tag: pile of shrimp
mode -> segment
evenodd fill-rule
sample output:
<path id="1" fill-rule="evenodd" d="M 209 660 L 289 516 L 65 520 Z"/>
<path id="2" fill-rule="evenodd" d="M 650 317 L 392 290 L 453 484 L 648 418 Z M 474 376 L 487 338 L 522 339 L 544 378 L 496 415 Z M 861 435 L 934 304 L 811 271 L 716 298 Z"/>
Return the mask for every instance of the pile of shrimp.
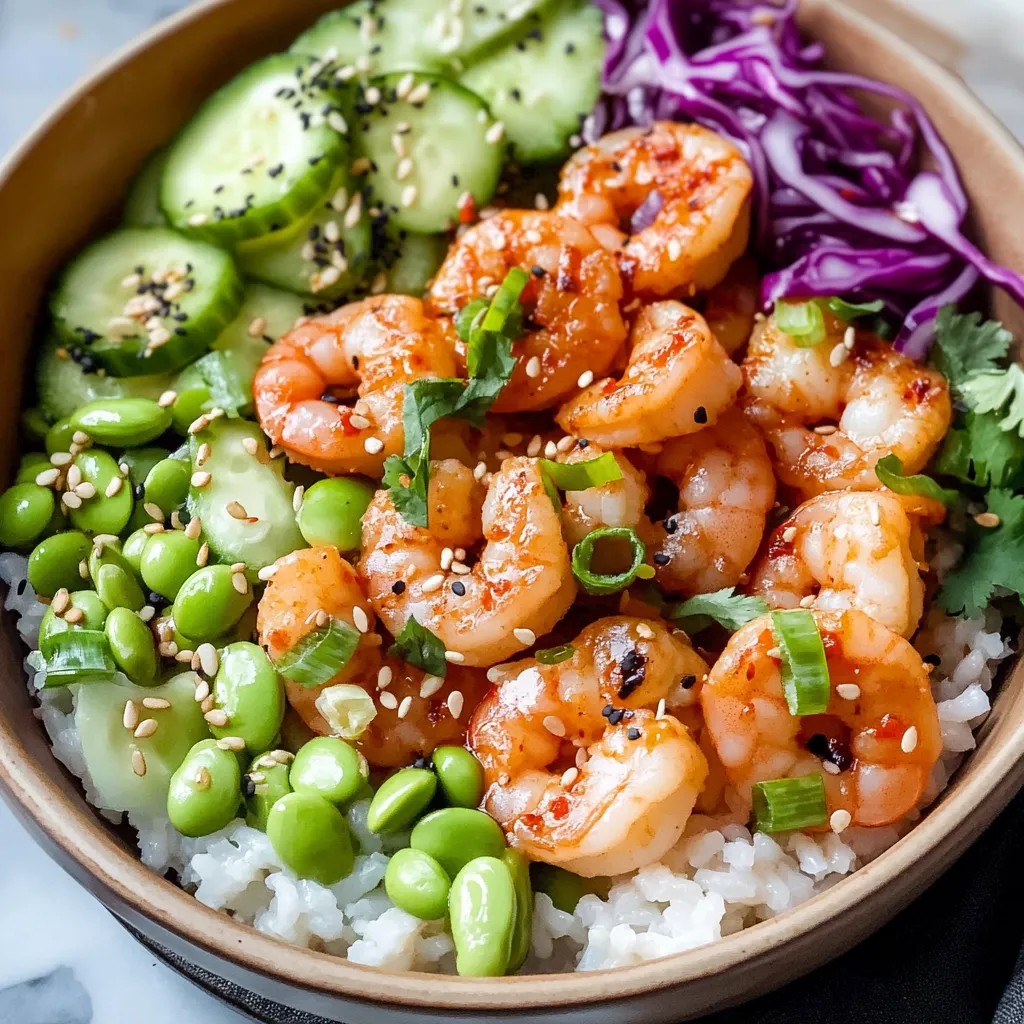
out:
<path id="1" fill-rule="evenodd" d="M 926 665 L 910 642 L 921 620 L 928 583 L 926 531 L 944 518 L 941 505 L 885 490 L 873 470 L 880 457 L 895 454 L 910 474 L 924 468 L 951 424 L 950 390 L 940 373 L 909 361 L 877 337 L 825 314 L 826 341 L 804 348 L 757 310 L 758 268 L 748 256 L 752 174 L 734 145 L 701 126 L 661 123 L 617 132 L 576 153 L 562 169 L 557 205 L 545 210 L 503 209 L 459 232 L 424 299 L 382 294 L 302 322 L 269 349 L 254 381 L 255 406 L 262 428 L 290 460 L 326 474 L 359 474 L 380 481 L 385 458 L 403 452 L 405 386 L 417 380 L 465 375 L 466 353 L 453 319 L 471 300 L 492 295 L 512 267 L 529 271 L 515 369 L 481 427 L 444 420 L 433 430 L 426 527 L 408 523 L 381 486 L 362 519 L 362 548 L 349 562 L 333 547 L 300 550 L 277 562 L 259 606 L 259 639 L 276 659 L 330 618 L 359 630 L 358 649 L 334 679 L 313 690 L 289 683 L 290 728 L 328 734 L 316 700 L 326 686 L 356 682 L 373 697 L 378 714 L 357 743 L 374 770 L 412 765 L 440 744 L 465 743 L 484 765 L 487 810 L 527 856 L 589 876 L 622 874 L 658 860 L 678 841 L 693 810 L 727 823 L 749 820 L 755 783 L 818 772 L 824 781 L 829 829 L 891 825 L 914 813 L 942 744 Z M 707 633 L 699 650 L 638 591 L 595 597 L 581 590 L 570 564 L 574 544 L 601 527 L 630 527 L 642 539 L 655 586 L 678 600 L 735 587 L 777 609 L 810 608 L 822 638 L 832 689 L 825 714 L 791 716 L 783 693 L 780 649 L 765 614 L 730 635 Z M 611 452 L 621 478 L 551 501 L 539 461 L 583 462 Z M 446 673 L 430 674 L 387 651 L 412 618 L 444 645 Z"/>

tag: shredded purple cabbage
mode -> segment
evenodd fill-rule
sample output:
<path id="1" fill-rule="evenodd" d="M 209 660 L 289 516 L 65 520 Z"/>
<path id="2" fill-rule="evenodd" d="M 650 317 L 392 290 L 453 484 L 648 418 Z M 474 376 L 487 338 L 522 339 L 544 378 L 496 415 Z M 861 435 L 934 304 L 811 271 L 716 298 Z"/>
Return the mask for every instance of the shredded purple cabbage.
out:
<path id="1" fill-rule="evenodd" d="M 603 100 L 584 126 L 588 142 L 615 128 L 662 119 L 692 119 L 734 140 L 756 176 L 755 213 L 759 253 L 772 269 L 763 281 L 762 300 L 767 309 L 777 298 L 837 295 L 856 301 L 883 300 L 890 315 L 903 323 L 894 345 L 917 359 L 925 355 L 934 336 L 934 318 L 943 305 L 963 300 L 981 277 L 1005 289 L 1024 306 L 1024 276 L 992 263 L 962 233 L 968 205 L 953 159 L 918 101 L 891 85 L 821 68 L 822 45 L 803 42 L 794 17 L 798 0 L 788 0 L 783 7 L 755 0 L 650 0 L 638 3 L 596 0 L 606 15 L 607 48 Z M 850 91 L 870 92 L 898 104 L 886 124 L 864 114 Z M 927 152 L 934 170 L 918 171 L 918 142 Z M 657 213 L 645 208 L 641 222 Z"/>

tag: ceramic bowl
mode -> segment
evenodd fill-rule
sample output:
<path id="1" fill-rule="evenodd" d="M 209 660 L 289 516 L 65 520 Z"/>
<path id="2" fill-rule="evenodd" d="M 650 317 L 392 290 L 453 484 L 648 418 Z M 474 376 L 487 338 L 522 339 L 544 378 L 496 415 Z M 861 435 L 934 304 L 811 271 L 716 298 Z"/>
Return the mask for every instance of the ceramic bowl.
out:
<path id="1" fill-rule="evenodd" d="M 703 948 L 627 969 L 584 974 L 483 980 L 386 973 L 278 942 L 207 908 L 143 867 L 128 844 L 88 808 L 78 787 L 52 756 L 23 681 L 21 646 L 8 616 L 0 633 L 0 782 L 15 812 L 50 854 L 118 916 L 151 940 L 204 969 L 280 1003 L 349 1024 L 393 1024 L 435 1020 L 572 1021 L 576 1024 L 679 1021 L 744 1000 L 782 984 L 841 953 L 873 931 L 933 881 L 993 819 L 1024 780 L 1024 667 L 1018 666 L 1003 683 L 977 750 L 935 807 L 907 837 L 865 868 L 792 911 Z M 20 385 L 30 354 L 35 320 L 51 275 L 84 241 L 112 223 L 130 179 L 147 153 L 171 137 L 206 95 L 250 60 L 286 46 L 295 34 L 338 0 L 209 0 L 166 22 L 122 51 L 58 104 L 0 167 L 0 337 L 5 338 L 8 385 L 0 393 L 0 475 L 9 480 L 15 451 Z M 808 34 L 825 42 L 832 64 L 897 84 L 922 100 L 958 159 L 973 206 L 975 236 L 999 263 L 1024 268 L 1024 156 L 1009 136 L 957 81 L 910 44 L 837 0 L 805 0 L 801 16 Z M 1020 327 L 1019 312 L 995 297 L 993 310 L 1012 326 Z M 859 0 L 891 13 L 888 0 Z"/>

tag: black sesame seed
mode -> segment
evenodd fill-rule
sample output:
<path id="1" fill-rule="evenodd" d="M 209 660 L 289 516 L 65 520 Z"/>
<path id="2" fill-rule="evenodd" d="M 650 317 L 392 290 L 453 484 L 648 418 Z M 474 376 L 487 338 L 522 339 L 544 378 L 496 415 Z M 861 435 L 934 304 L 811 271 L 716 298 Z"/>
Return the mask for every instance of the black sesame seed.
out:
<path id="1" fill-rule="evenodd" d="M 923 662 L 937 667 L 941 662 L 941 658 L 935 654 L 928 654 L 923 657 Z"/>
<path id="2" fill-rule="evenodd" d="M 531 272 L 535 277 L 540 278 L 544 277 L 546 275 L 546 271 L 542 266 L 536 265 L 531 268 Z"/>
<path id="3" fill-rule="evenodd" d="M 26 578 L 21 578 L 16 587 L 16 593 L 19 597 L 23 595 L 27 587 L 28 582 Z"/>
<path id="4" fill-rule="evenodd" d="M 687 674 L 681 680 L 680 684 L 684 690 L 688 690 L 694 686 L 697 680 L 695 674 Z"/>
<path id="5" fill-rule="evenodd" d="M 565 45 L 565 52 L 568 56 L 575 52 L 575 47 L 574 43 L 570 42 Z"/>
<path id="6" fill-rule="evenodd" d="M 664 521 L 664 527 L 667 533 L 674 534 L 678 529 L 678 523 L 674 517 L 670 517 Z"/>
<path id="7" fill-rule="evenodd" d="M 622 659 L 620 666 L 623 682 L 618 692 L 619 699 L 625 699 L 641 685 L 644 680 L 646 671 L 646 657 L 634 647 Z"/>
<path id="8" fill-rule="evenodd" d="M 576 443 L 578 448 L 585 449 L 589 446 L 589 440 L 585 438 L 579 438 Z"/>
<path id="9" fill-rule="evenodd" d="M 320 396 L 320 400 L 330 404 L 340 404 L 341 399 L 335 395 L 327 391 L 326 391 Z"/>
<path id="10" fill-rule="evenodd" d="M 667 554 L 660 552 L 653 554 L 653 560 L 656 565 L 664 566 L 669 564 L 670 558 Z"/>
<path id="11" fill-rule="evenodd" d="M 139 483 L 134 489 L 133 493 L 136 500 L 143 500 L 145 495 L 145 489 L 143 485 Z"/>
<path id="12" fill-rule="evenodd" d="M 403 593 L 406 589 L 406 582 L 399 580 L 393 584 L 391 589 L 394 594 L 399 595 Z"/>
<path id="13" fill-rule="evenodd" d="M 614 726 L 619 724 L 622 720 L 625 714 L 625 709 L 614 709 L 608 716 L 609 723 Z"/>
<path id="14" fill-rule="evenodd" d="M 627 731 L 627 736 L 629 740 L 634 741 L 640 739 L 641 735 L 641 730 L 635 727 L 630 727 Z"/>
<path id="15" fill-rule="evenodd" d="M 460 597 L 465 596 L 466 590 L 465 585 L 461 581 L 457 581 L 451 584 L 451 589 L 453 593 Z"/>
<path id="16" fill-rule="evenodd" d="M 694 422 L 701 424 L 706 424 L 708 421 L 708 414 L 704 406 L 698 406 L 694 413 Z"/>
<path id="17" fill-rule="evenodd" d="M 521 93 L 519 89 L 513 88 L 510 92 L 510 96 L 514 102 L 521 102 Z"/>
<path id="18" fill-rule="evenodd" d="M 615 710 L 613 705 L 606 705 L 602 710 L 602 717 L 609 718 L 613 714 Z"/>
<path id="19" fill-rule="evenodd" d="M 458 174 L 453 174 L 451 177 L 452 187 L 458 188 L 460 184 L 460 180 Z"/>
<path id="20" fill-rule="evenodd" d="M 243 776 L 242 783 L 242 790 L 245 797 L 248 798 L 255 796 L 256 788 L 255 784 L 249 775 L 247 774 Z"/>

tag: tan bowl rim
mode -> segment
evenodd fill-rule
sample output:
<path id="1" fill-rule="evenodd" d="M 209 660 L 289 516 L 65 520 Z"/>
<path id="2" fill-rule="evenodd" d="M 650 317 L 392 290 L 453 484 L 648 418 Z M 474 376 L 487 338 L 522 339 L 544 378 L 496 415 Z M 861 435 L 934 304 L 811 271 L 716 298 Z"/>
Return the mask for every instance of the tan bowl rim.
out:
<path id="1" fill-rule="evenodd" d="M 459 1010 L 523 1010 L 533 1007 L 568 1007 L 605 1000 L 624 999 L 718 973 L 804 936 L 846 909 L 889 886 L 955 829 L 974 820 L 986 824 L 985 798 L 998 788 L 1005 804 L 1024 778 L 1024 727 L 1017 728 L 1009 742 L 991 754 L 990 770 L 951 788 L 921 822 L 893 847 L 831 888 L 781 915 L 697 949 L 629 967 L 583 973 L 538 975 L 493 979 L 458 978 L 413 972 L 388 973 L 274 939 L 205 906 L 172 883 L 150 872 L 91 815 L 87 815 L 43 773 L 20 769 L 30 758 L 20 741 L 0 745 L 0 789 L 27 814 L 60 849 L 132 910 L 213 956 L 236 961 L 283 984 L 384 1005 Z M 236 0 L 200 0 L 129 41 L 61 96 L 0 163 L 0 190 L 22 159 L 92 87 L 133 56 L 151 48 L 186 24 Z M 1007 130 L 955 77 L 911 45 L 841 0 L 802 0 L 805 8 L 830 4 L 879 35 L 897 55 L 942 88 L 950 103 L 981 123 L 1024 176 L 1024 153 Z"/>

